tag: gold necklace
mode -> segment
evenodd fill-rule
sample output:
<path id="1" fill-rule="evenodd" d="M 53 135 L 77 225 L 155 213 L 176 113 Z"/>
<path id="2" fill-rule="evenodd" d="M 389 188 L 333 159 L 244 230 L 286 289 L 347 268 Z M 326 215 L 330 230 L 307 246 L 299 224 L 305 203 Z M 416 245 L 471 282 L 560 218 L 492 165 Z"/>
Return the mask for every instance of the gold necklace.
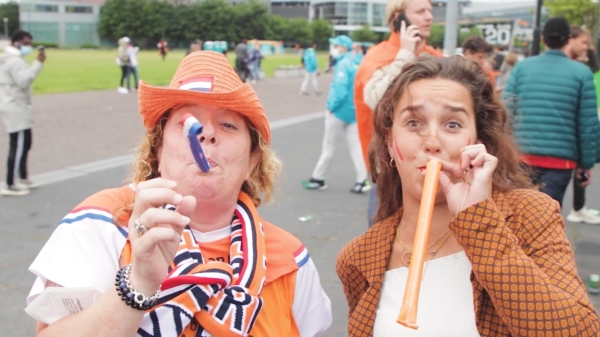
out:
<path id="1" fill-rule="evenodd" d="M 409 267 L 410 265 L 410 261 L 412 256 L 412 252 L 408 250 L 400 238 L 399 228 L 396 235 L 397 240 L 404 252 L 401 257 L 401 262 L 404 266 Z M 446 242 L 450 235 L 450 229 L 447 229 L 447 231 L 435 241 L 426 248 L 426 251 L 433 246 L 442 239 L 442 242 L 431 252 L 425 254 L 432 254 L 432 260 L 438 251 Z M 408 262 L 404 262 L 406 256 Z"/>

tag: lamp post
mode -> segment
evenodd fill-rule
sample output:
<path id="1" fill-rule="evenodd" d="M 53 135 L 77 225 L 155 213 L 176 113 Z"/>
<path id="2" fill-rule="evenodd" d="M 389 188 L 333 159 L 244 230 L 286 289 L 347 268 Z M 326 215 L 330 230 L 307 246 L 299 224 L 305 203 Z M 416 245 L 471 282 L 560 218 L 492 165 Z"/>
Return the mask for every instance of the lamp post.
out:
<path id="1" fill-rule="evenodd" d="M 541 20 L 541 13 L 543 4 L 543 0 L 537 0 L 535 23 L 533 41 L 532 51 L 531 55 L 534 56 L 539 55 L 540 50 L 541 34 L 541 26 L 540 28 Z"/>
<path id="2" fill-rule="evenodd" d="M 9 37 L 8 27 L 8 23 L 9 19 L 6 17 L 3 18 L 4 26 L 4 33 L 7 38 Z"/>
<path id="3" fill-rule="evenodd" d="M 457 35 L 458 29 L 457 24 L 459 12 L 459 7 L 458 0 L 448 0 L 446 6 L 445 30 L 444 41 L 444 50 L 450 55 L 454 55 L 456 49 L 458 36 Z"/>

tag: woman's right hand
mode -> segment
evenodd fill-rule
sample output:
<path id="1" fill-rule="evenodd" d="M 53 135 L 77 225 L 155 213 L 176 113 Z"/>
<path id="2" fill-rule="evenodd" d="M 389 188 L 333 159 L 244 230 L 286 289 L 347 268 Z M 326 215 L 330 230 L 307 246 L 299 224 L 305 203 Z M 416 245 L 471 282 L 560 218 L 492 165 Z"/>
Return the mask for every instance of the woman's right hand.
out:
<path id="1" fill-rule="evenodd" d="M 185 197 L 175 192 L 176 182 L 161 178 L 157 178 L 137 184 L 133 211 L 129 221 L 129 236 L 132 248 L 132 267 L 130 279 L 133 288 L 147 296 L 154 294 L 166 277 L 169 264 L 173 259 L 179 247 L 182 231 L 190 221 L 189 217 L 193 212 L 196 206 L 196 199 L 190 195 Z M 147 232 L 140 235 L 135 227 L 136 221 L 147 228 Z M 171 211 L 160 207 L 166 204 L 176 205 L 178 209 Z"/>
<path id="2" fill-rule="evenodd" d="M 419 28 L 415 25 L 411 25 L 408 27 L 406 27 L 406 22 L 403 20 L 400 27 L 400 37 L 401 48 L 408 50 L 416 54 L 417 49 L 417 45 L 419 45 L 422 40 L 419 34 L 420 34 Z"/>

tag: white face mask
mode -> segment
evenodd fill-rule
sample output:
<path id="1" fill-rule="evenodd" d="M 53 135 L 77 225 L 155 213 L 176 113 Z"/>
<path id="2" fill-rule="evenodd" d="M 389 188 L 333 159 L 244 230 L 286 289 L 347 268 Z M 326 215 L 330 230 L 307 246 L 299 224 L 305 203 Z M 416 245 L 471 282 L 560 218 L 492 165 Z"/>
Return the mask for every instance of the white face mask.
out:
<path id="1" fill-rule="evenodd" d="M 21 55 L 25 56 L 31 54 L 31 53 L 33 50 L 33 49 L 31 45 L 26 45 L 28 46 L 21 46 L 20 49 Z"/>
<path id="2" fill-rule="evenodd" d="M 331 53 L 332 57 L 336 59 L 340 57 L 341 55 L 340 50 L 337 48 L 333 48 L 331 51 Z"/>

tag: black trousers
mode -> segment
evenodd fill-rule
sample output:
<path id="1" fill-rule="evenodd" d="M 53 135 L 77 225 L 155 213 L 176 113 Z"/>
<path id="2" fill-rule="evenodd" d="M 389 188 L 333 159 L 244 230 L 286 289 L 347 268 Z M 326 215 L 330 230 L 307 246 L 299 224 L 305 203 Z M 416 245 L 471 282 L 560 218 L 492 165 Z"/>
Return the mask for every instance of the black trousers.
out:
<path id="1" fill-rule="evenodd" d="M 585 187 L 582 186 L 581 183 L 580 179 L 577 178 L 577 174 L 573 174 L 573 208 L 576 212 L 577 211 L 581 210 L 585 205 Z"/>
<path id="2" fill-rule="evenodd" d="M 562 209 L 562 201 L 567 187 L 570 182 L 573 171 L 572 169 L 551 169 L 532 166 L 533 172 L 533 176 L 530 178 L 535 185 L 542 184 L 540 191 L 547 194 L 555 200 L 558 201 Z"/>
<path id="3" fill-rule="evenodd" d="M 125 65 L 126 66 L 121 66 L 122 74 L 120 82 L 120 87 L 124 87 L 125 80 L 127 80 L 127 84 L 129 87 L 129 66 Z"/>
<path id="4" fill-rule="evenodd" d="M 31 129 L 27 129 L 12 133 L 9 133 L 9 150 L 7 164 L 7 175 L 6 182 L 9 187 L 15 184 L 15 174 L 18 173 L 21 179 L 28 179 L 27 164 L 28 153 L 32 145 L 32 133 Z"/>
<path id="5" fill-rule="evenodd" d="M 244 82 L 249 78 L 250 74 L 250 72 L 246 64 L 243 59 L 237 58 L 236 59 L 236 70 L 240 79 Z"/>

